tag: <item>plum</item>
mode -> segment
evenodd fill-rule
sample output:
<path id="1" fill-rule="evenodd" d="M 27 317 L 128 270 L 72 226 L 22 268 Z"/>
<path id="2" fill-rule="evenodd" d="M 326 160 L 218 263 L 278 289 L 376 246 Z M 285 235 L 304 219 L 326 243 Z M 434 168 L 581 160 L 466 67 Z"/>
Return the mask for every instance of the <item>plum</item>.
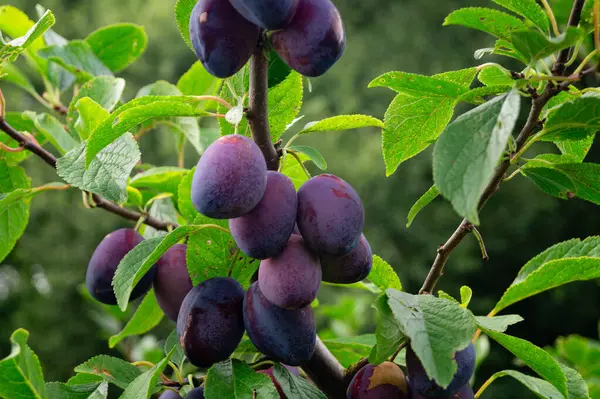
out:
<path id="1" fill-rule="evenodd" d="M 186 252 L 187 246 L 183 244 L 177 244 L 172 247 L 161 257 L 156 266 L 156 274 L 154 280 L 154 288 L 158 304 L 168 318 L 173 321 L 177 321 L 178 313 L 184 298 L 193 287 L 193 285 L 188 272 L 186 260 Z"/>
<path id="2" fill-rule="evenodd" d="M 369 364 L 361 368 L 353 378 L 347 390 L 347 399 L 384 399 L 388 398 L 405 399 L 409 399 L 409 391 L 405 377 L 399 366 L 391 362 L 387 361 L 377 365 Z"/>
<path id="3" fill-rule="evenodd" d="M 313 177 L 303 184 L 298 191 L 298 208 L 297 223 L 300 231 L 308 246 L 320 255 L 328 255 L 341 256 L 349 253 L 356 247 L 359 241 L 364 223 L 364 209 L 361 201 L 357 193 L 348 183 L 336 176 L 328 174 L 324 174 Z"/>
<path id="4" fill-rule="evenodd" d="M 230 0 L 233 7 L 245 18 L 249 21 L 267 30 L 274 30 L 283 28 L 291 21 L 300 0 Z"/>
<path id="5" fill-rule="evenodd" d="M 239 135 L 228 135 L 220 138 L 211 144 L 206 150 L 198 162 L 192 181 L 191 198 L 196 209 L 202 214 L 211 218 L 222 219 L 237 218 L 250 212 L 262 200 L 267 184 L 267 171 L 266 162 L 258 146 L 249 138 Z"/>
<path id="6" fill-rule="evenodd" d="M 248 290 L 244 298 L 244 324 L 248 335 L 252 343 L 263 353 L 272 359 L 293 366 L 299 366 L 309 361 L 314 352 L 316 341 L 316 328 L 314 315 L 310 307 L 292 310 L 281 308 L 269 302 L 260 290 L 259 285 L 255 281 Z"/>
<path id="7" fill-rule="evenodd" d="M 203 399 L 205 398 L 204 393 L 204 388 L 202 387 L 198 387 L 193 389 L 185 396 L 185 398 L 183 399 Z"/>
<path id="8" fill-rule="evenodd" d="M 177 330 L 180 342 L 186 356 L 192 364 L 198 367 L 208 367 L 217 362 L 225 360 L 231 355 L 240 342 L 244 332 L 244 323 L 242 313 L 244 290 L 235 279 L 223 277 L 216 277 L 205 281 L 191 290 L 184 299 L 180 309 L 177 321 Z"/>
<path id="9" fill-rule="evenodd" d="M 449 396 L 442 396 L 440 397 L 436 396 L 433 398 L 444 399 L 474 399 L 474 395 L 471 385 L 467 384 L 461 388 L 458 392 L 453 395 Z M 409 380 L 409 389 L 411 392 L 410 399 L 430 399 L 426 397 L 414 392 L 414 390 Z"/>
<path id="10" fill-rule="evenodd" d="M 181 396 L 176 392 L 170 390 L 166 390 L 160 395 L 159 399 L 181 399 Z"/>
<path id="11" fill-rule="evenodd" d="M 259 268 L 258 281 L 262 294 L 273 304 L 286 309 L 297 309 L 310 305 L 316 297 L 320 285 L 322 273 L 318 257 L 305 246 L 303 238 L 299 235 L 293 234 L 280 254 L 276 256 L 262 261 Z"/>
<path id="12" fill-rule="evenodd" d="M 245 215 L 238 218 L 229 220 L 229 228 L 234 239 L 241 251 L 252 258 L 263 259 L 272 257 L 280 253 L 284 248 L 294 229 L 297 211 L 297 196 L 295 188 L 292 182 L 287 176 L 275 171 L 268 171 L 266 189 L 263 197 L 255 208 Z"/>
<path id="13" fill-rule="evenodd" d="M 118 303 L 112 286 L 112 281 L 119 264 L 126 254 L 131 251 L 134 247 L 144 240 L 142 236 L 133 229 L 124 228 L 115 231 L 105 236 L 93 253 L 89 263 L 86 275 L 86 285 L 89 292 L 93 298 L 105 304 L 114 305 Z M 146 293 L 150 288 L 155 275 L 156 266 L 153 266 L 138 283 L 130 295 L 130 300 L 136 299 Z"/>
<path id="14" fill-rule="evenodd" d="M 199 0 L 193 9 L 190 18 L 190 38 L 197 56 L 207 71 L 217 77 L 224 78 L 231 76 L 241 69 L 249 59 L 260 39 L 260 28 L 240 15 L 233 7 L 228 0 Z"/>
<path id="15" fill-rule="evenodd" d="M 475 351 L 472 342 L 468 347 L 455 353 L 454 358 L 457 364 L 457 370 L 449 386 L 444 389 L 435 383 L 435 381 L 429 378 L 423 366 L 411 347 L 407 347 L 406 356 L 407 374 L 416 393 L 428 398 L 451 398 L 462 388 L 467 385 L 474 371 L 476 358 Z"/>
<path id="16" fill-rule="evenodd" d="M 329 0 L 300 0 L 293 18 L 284 29 L 274 32 L 271 36 L 271 41 L 274 49 L 285 62 L 293 69 L 305 76 L 316 77 L 324 74 L 341 56 L 345 47 L 346 37 L 341 17 L 335 5 Z"/>
<path id="17" fill-rule="evenodd" d="M 354 250 L 347 254 L 342 256 L 322 255 L 320 259 L 322 269 L 323 281 L 342 284 L 351 284 L 362 280 L 367 277 L 372 267 L 373 255 L 369 244 L 364 235 L 361 235 L 359 243 Z"/>

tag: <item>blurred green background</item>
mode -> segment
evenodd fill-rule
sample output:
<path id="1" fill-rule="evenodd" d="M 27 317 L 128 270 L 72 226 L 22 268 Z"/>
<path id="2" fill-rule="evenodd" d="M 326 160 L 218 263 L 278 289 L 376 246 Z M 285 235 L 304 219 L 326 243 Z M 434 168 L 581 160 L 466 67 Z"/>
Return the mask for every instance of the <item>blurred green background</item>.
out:
<path id="1" fill-rule="evenodd" d="M 10 256 L 0 266 L 0 357 L 9 353 L 8 337 L 19 326 L 31 331 L 31 346 L 40 355 L 47 381 L 68 379 L 74 366 L 99 353 L 120 354 L 107 348 L 106 336 L 122 327 L 102 309 L 84 299 L 77 288 L 84 280 L 86 265 L 95 247 L 105 234 L 127 223 L 100 210 L 85 210 L 79 192 L 51 192 L 34 199 L 28 229 Z M 346 26 L 348 41 L 344 57 L 323 77 L 312 80 L 312 93 L 307 91 L 302 112 L 305 122 L 344 113 L 365 113 L 381 118 L 394 94 L 386 89 L 366 89 L 370 79 L 393 69 L 429 75 L 479 64 L 473 57 L 474 50 L 492 45 L 492 37 L 459 27 L 441 27 L 444 17 L 454 9 L 466 6 L 493 6 L 490 0 L 368 0 L 336 0 Z M 379 131 L 367 130 L 315 135 L 301 139 L 303 144 L 316 146 L 328 160 L 329 171 L 349 181 L 361 195 L 367 214 L 365 232 L 373 249 L 396 269 L 407 292 L 417 292 L 440 245 L 446 240 L 460 221 L 448 202 L 438 199 L 423 211 L 409 230 L 404 225 L 410 205 L 431 186 L 431 150 L 403 164 L 393 176 L 385 178 Z M 483 211 L 481 228 L 491 260 L 483 262 L 476 241 L 470 236 L 452 256 L 438 288 L 457 296 L 461 285 L 469 285 L 475 293 L 470 308 L 477 314 L 487 314 L 526 261 L 548 247 L 562 240 L 599 234 L 600 213 L 593 204 L 578 200 L 563 201 L 548 197 L 521 176 L 504 185 Z M 132 98 L 140 87 L 160 79 L 174 83 L 196 60 L 179 35 L 173 12 L 174 0 L 47 0 L 42 4 L 57 16 L 56 32 L 70 39 L 85 38 L 91 31 L 108 24 L 130 21 L 144 26 L 149 36 L 149 47 L 141 59 L 121 74 L 127 81 L 126 99 Z M 597 281 L 573 284 L 536 296 L 510 308 L 508 312 L 521 314 L 526 320 L 508 331 L 542 346 L 553 345 L 557 337 L 577 334 L 598 340 L 598 321 L 600 317 L 600 292 Z M 321 296 L 322 312 L 331 318 L 321 320 L 321 330 L 326 337 L 373 332 L 372 296 L 353 291 L 324 289 Z M 146 135 L 142 142 L 143 162 L 176 165 L 173 137 L 160 132 Z M 520 367 L 506 351 L 492 343 L 490 355 L 477 374 L 476 386 L 500 369 Z M 121 350 L 133 360 L 144 356 L 144 350 L 156 348 L 156 341 L 163 339 L 174 326 L 164 321 L 154 335 L 126 341 Z M 514 381 L 506 378 L 495 382 L 483 398 L 535 397 Z M 10 111 L 37 109 L 34 99 L 0 82 Z M 57 180 L 55 174 L 35 158 L 24 163 L 35 184 Z M 7 1 L 36 18 L 35 7 L 39 0 L 11 0 Z M 597 142 L 587 160 L 600 161 L 600 149 Z M 196 160 L 188 156 L 186 166 L 191 168 Z M 556 13 L 564 20 L 564 11 Z"/>

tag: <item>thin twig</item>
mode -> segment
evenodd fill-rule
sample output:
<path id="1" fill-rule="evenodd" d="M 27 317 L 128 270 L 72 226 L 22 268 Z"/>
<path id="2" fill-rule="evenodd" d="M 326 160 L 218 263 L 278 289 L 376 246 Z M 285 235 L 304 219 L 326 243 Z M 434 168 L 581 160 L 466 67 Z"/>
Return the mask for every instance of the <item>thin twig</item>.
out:
<path id="1" fill-rule="evenodd" d="M 547 0 L 541 0 L 542 3 L 551 22 L 552 28 L 555 35 L 556 36 L 560 36 L 560 30 L 559 30 L 557 22 L 552 9 Z"/>
<path id="2" fill-rule="evenodd" d="M 7 145 L 1 142 L 0 143 L 0 151 L 4 151 L 14 153 L 16 153 L 24 151 L 26 149 L 21 145 L 19 145 L 19 147 L 14 148 Z"/>
<path id="3" fill-rule="evenodd" d="M 566 62 L 568 61 L 571 48 L 562 49 L 557 58 L 552 71 L 553 75 L 558 76 L 563 75 L 566 68 Z M 568 23 L 568 27 L 577 27 L 579 24 L 585 0 L 574 0 L 574 2 Z"/>
<path id="4" fill-rule="evenodd" d="M 202 95 L 200 96 L 196 96 L 194 97 L 198 100 L 204 100 L 215 101 L 220 103 L 228 109 L 232 109 L 232 105 L 224 99 L 220 97 L 216 96 L 206 95 Z"/>
<path id="5" fill-rule="evenodd" d="M 472 228 L 472 232 L 476 238 L 480 247 L 480 248 L 482 255 L 482 259 L 485 260 L 489 260 L 489 256 L 482 236 L 479 230 L 474 226 Z"/>

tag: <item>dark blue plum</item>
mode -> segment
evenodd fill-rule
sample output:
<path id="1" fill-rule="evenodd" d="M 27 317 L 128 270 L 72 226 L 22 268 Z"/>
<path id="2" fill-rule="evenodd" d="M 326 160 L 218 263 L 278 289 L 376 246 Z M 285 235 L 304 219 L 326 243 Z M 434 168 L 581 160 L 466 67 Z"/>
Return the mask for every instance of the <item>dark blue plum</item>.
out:
<path id="1" fill-rule="evenodd" d="M 249 138 L 239 135 L 228 135 L 220 138 L 211 144 L 206 150 L 198 162 L 192 181 L 191 198 L 196 209 L 202 214 L 211 218 L 220 219 L 238 218 L 250 212 L 262 200 L 267 184 L 267 171 L 266 162 L 258 146 Z"/>
<path id="2" fill-rule="evenodd" d="M 217 277 L 205 281 L 191 290 L 185 298 L 181 306 L 177 321 L 177 329 L 180 342 L 186 356 L 192 364 L 198 367 L 208 367 L 217 362 L 225 360 L 231 355 L 240 342 L 244 332 L 244 323 L 242 313 L 244 290 L 236 280 L 229 278 Z"/>
<path id="3" fill-rule="evenodd" d="M 407 348 L 406 357 L 407 373 L 411 384 L 415 391 L 415 393 L 427 398 L 436 398 L 440 399 L 449 398 L 455 398 L 454 395 L 466 386 L 474 372 L 476 359 L 475 350 L 472 343 L 466 349 L 456 352 L 454 358 L 457 364 L 457 370 L 451 382 L 447 388 L 442 388 L 427 376 L 426 372 L 419 359 L 410 347 Z"/>
<path id="4" fill-rule="evenodd" d="M 144 240 L 142 236 L 132 229 L 123 228 L 115 231 L 107 235 L 101 242 L 95 250 L 89 262 L 86 277 L 86 285 L 91 296 L 100 302 L 110 305 L 115 305 L 117 302 L 112 285 L 112 281 L 119 264 L 126 254 L 131 251 L 134 247 Z M 139 282 L 133 290 L 130 296 L 130 300 L 136 299 L 146 293 L 150 288 L 155 275 L 155 266 L 153 266 Z"/>
<path id="5" fill-rule="evenodd" d="M 190 18 L 190 37 L 197 56 L 208 72 L 220 78 L 226 78 L 236 73 L 246 64 L 257 45 L 260 37 L 260 28 L 244 18 L 236 11 L 228 0 L 199 0 L 193 9 Z"/>
<path id="6" fill-rule="evenodd" d="M 229 0 L 234 8 L 245 18 L 249 21 L 267 30 L 274 30 L 283 28 L 291 21 L 300 0 Z"/>
<path id="7" fill-rule="evenodd" d="M 347 399 L 386 399 L 390 398 L 399 399 L 409 399 L 409 391 L 404 374 L 397 364 L 387 361 L 377 365 L 369 364 L 361 368 L 353 378 L 347 390 Z"/>
<path id="8" fill-rule="evenodd" d="M 467 384 L 461 388 L 458 392 L 453 395 L 449 396 L 442 396 L 437 399 L 474 399 L 474 393 L 470 385 Z M 409 388 L 411 392 L 410 399 L 430 399 L 426 397 L 414 392 L 414 389 L 409 380 Z"/>
<path id="9" fill-rule="evenodd" d="M 154 280 L 154 289 L 158 304 L 170 320 L 177 321 L 179 310 L 185 297 L 193 287 L 188 271 L 186 261 L 186 254 L 187 246 L 183 244 L 176 244 L 165 253 L 156 264 L 156 274 Z"/>
<path id="10" fill-rule="evenodd" d="M 301 236 L 293 234 L 280 254 L 271 258 L 263 260 L 260 265 L 258 276 L 258 284 L 263 295 L 272 303 L 280 307 L 288 309 L 298 309 L 310 305 L 316 297 L 321 281 L 322 274 L 318 257 L 306 247 L 304 241 Z"/>
<path id="11" fill-rule="evenodd" d="M 258 259 L 266 259 L 277 255 L 282 251 L 293 231 L 296 222 L 297 206 L 297 195 L 294 185 L 288 177 L 278 172 L 268 170 L 266 190 L 263 197 L 256 207 L 247 214 L 241 217 L 229 220 L 229 227 L 232 235 L 239 248 L 248 256 Z"/>
<path id="12" fill-rule="evenodd" d="M 205 397 L 204 393 L 204 389 L 203 387 L 200 387 L 192 389 L 187 395 L 186 395 L 184 399 L 204 399 Z"/>
<path id="13" fill-rule="evenodd" d="M 298 192 L 298 208 L 297 223 L 300 231 L 308 246 L 320 255 L 326 255 L 340 256 L 348 254 L 356 247 L 359 242 L 364 223 L 364 211 L 362 203 L 357 193 L 348 183 L 336 176 L 328 174 L 323 174 L 312 178 L 302 185 Z"/>
<path id="14" fill-rule="evenodd" d="M 335 5 L 329 0 L 301 0 L 293 17 L 288 26 L 283 29 L 272 34 L 271 39 L 274 49 L 285 62 L 293 69 L 305 76 L 314 77 L 322 75 L 340 58 L 345 47 L 346 37 L 341 17 Z"/>
<path id="15" fill-rule="evenodd" d="M 371 271 L 373 258 L 372 252 L 369 244 L 364 235 L 361 235 L 359 243 L 356 248 L 346 255 L 340 256 L 323 255 L 320 259 L 323 277 L 323 281 L 341 284 L 351 284 L 365 279 Z"/>
<path id="16" fill-rule="evenodd" d="M 273 304 L 261 293 L 258 283 L 255 282 L 248 290 L 244 299 L 244 323 L 248 335 L 252 343 L 263 353 L 272 359 L 293 366 L 299 366 L 310 360 L 314 352 L 316 341 L 316 328 L 314 315 L 310 307 L 293 310 L 281 308 Z"/>
<path id="17" fill-rule="evenodd" d="M 181 396 L 176 392 L 168 390 L 166 390 L 160 395 L 159 399 L 181 399 Z"/>

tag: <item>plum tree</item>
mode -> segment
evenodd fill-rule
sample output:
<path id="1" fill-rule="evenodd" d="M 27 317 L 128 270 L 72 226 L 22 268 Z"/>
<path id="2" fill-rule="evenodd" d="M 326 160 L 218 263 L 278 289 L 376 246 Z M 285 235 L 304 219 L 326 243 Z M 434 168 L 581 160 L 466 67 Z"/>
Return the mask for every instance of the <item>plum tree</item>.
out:
<path id="1" fill-rule="evenodd" d="M 297 223 L 300 231 L 308 246 L 320 255 L 326 254 L 339 256 L 347 254 L 355 248 L 359 241 L 364 223 L 364 209 L 361 201 L 357 193 L 348 183 L 336 176 L 328 174 L 323 174 L 312 178 L 302 185 L 298 192 L 298 210 Z"/>
<path id="2" fill-rule="evenodd" d="M 158 304 L 170 320 L 177 321 L 179 310 L 184 299 L 187 294 L 193 287 L 188 271 L 186 261 L 186 254 L 187 246 L 183 244 L 176 244 L 165 253 L 156 264 L 156 273 L 153 284 Z"/>
<path id="3" fill-rule="evenodd" d="M 361 235 L 359 243 L 356 248 L 346 255 L 338 256 L 324 255 L 320 257 L 320 261 L 322 270 L 322 279 L 327 282 L 343 284 L 351 284 L 362 280 L 367 277 L 372 267 L 373 255 L 370 246 L 364 235 Z"/>
<path id="4" fill-rule="evenodd" d="M 350 383 L 347 390 L 347 399 L 384 399 L 388 398 L 405 399 L 409 399 L 409 391 L 404 374 L 398 365 L 392 362 L 387 361 L 378 365 L 368 364 L 359 370 Z"/>
<path id="5" fill-rule="evenodd" d="M 180 342 L 186 356 L 192 364 L 198 367 L 207 367 L 217 362 L 227 359 L 233 352 L 241 340 L 244 332 L 244 323 L 242 313 L 244 290 L 235 279 L 223 277 L 216 277 L 205 281 L 191 290 L 185 298 L 181 306 L 177 321 L 177 330 Z"/>
<path id="6" fill-rule="evenodd" d="M 88 265 L 86 276 L 86 286 L 91 296 L 100 302 L 111 305 L 118 303 L 112 286 L 112 281 L 119 264 L 126 254 L 130 251 L 137 245 L 144 240 L 141 235 L 132 229 L 123 228 L 115 231 L 105 236 L 96 249 L 93 254 Z M 153 266 L 139 282 L 133 290 L 130 296 L 130 300 L 136 299 L 146 293 L 150 288 L 155 275 L 155 266 Z"/>
<path id="7" fill-rule="evenodd" d="M 198 58 L 210 73 L 221 78 L 229 77 L 239 71 L 249 59 L 257 45 L 260 37 L 260 31 L 259 27 L 242 17 L 233 7 L 229 1 L 223 0 L 199 0 L 194 7 L 190 17 L 190 38 Z"/>
<path id="8" fill-rule="evenodd" d="M 307 307 L 293 310 L 281 308 L 269 302 L 260 290 L 259 285 L 255 281 L 245 294 L 243 313 L 245 327 L 248 335 L 253 344 L 263 353 L 273 359 L 294 366 L 299 366 L 307 362 L 313 355 L 316 342 L 316 332 L 315 319 L 311 308 Z"/>
<path id="9" fill-rule="evenodd" d="M 345 47 L 346 37 L 341 17 L 335 5 L 329 0 L 301 0 L 293 17 L 286 28 L 272 34 L 271 41 L 274 48 L 281 58 L 293 69 L 305 76 L 315 77 L 324 74 L 341 56 Z"/>
<path id="10" fill-rule="evenodd" d="M 245 18 L 255 24 L 265 29 L 272 30 L 284 28 L 292 18 L 296 10 L 299 0 L 229 0 L 234 8 Z"/>
<path id="11" fill-rule="evenodd" d="M 476 358 L 475 351 L 472 342 L 468 347 L 455 353 L 454 359 L 457 364 L 457 370 L 450 384 L 445 389 L 436 384 L 433 380 L 429 378 L 422 364 L 411 347 L 407 347 L 406 356 L 407 374 L 412 385 L 416 393 L 428 398 L 448 398 L 455 394 L 468 383 L 474 371 Z"/>
<path id="12" fill-rule="evenodd" d="M 310 305 L 317 295 L 321 280 L 322 273 L 318 257 L 305 246 L 303 238 L 293 233 L 282 252 L 276 256 L 262 261 L 259 268 L 258 281 L 262 294 L 273 304 L 286 309 L 297 309 Z"/>
<path id="13" fill-rule="evenodd" d="M 264 195 L 267 183 L 267 173 L 266 162 L 258 146 L 249 138 L 239 135 L 228 135 L 222 137 L 211 144 L 206 150 L 198 162 L 192 183 L 192 202 L 197 210 L 208 217 L 220 219 L 235 218 L 245 215 L 257 205 Z"/>
<path id="14" fill-rule="evenodd" d="M 170 390 L 166 390 L 160 395 L 159 399 L 181 399 L 181 396 L 176 392 Z"/>
<path id="15" fill-rule="evenodd" d="M 275 171 L 268 171 L 266 189 L 263 197 L 255 208 L 245 215 L 238 218 L 229 220 L 229 227 L 232 235 L 239 248 L 248 256 L 258 259 L 265 259 L 277 255 L 283 250 L 295 227 L 297 210 L 297 196 L 295 188 L 292 182 L 287 176 Z"/>
<path id="16" fill-rule="evenodd" d="M 193 389 L 185 396 L 185 398 L 183 399 L 204 399 L 205 397 L 204 392 L 204 388 L 202 387 L 198 387 Z"/>

